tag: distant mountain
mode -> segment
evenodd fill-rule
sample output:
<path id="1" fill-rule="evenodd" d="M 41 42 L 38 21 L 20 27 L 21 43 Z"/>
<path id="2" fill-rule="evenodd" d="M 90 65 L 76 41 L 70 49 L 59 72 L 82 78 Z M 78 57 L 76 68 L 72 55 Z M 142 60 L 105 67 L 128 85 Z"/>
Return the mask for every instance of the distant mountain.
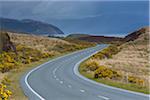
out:
<path id="1" fill-rule="evenodd" d="M 103 43 L 111 43 L 120 41 L 124 38 L 116 37 L 102 36 L 97 36 L 85 34 L 72 34 L 66 37 L 69 39 L 70 38 L 84 41 L 90 42 Z"/>
<path id="2" fill-rule="evenodd" d="M 74 33 L 75 34 L 71 34 L 66 37 L 69 38 L 73 38 L 71 39 L 75 38 L 86 37 L 91 35 L 86 34 Z"/>
<path id="3" fill-rule="evenodd" d="M 15 32 L 19 32 L 31 34 L 40 35 L 48 35 L 46 36 L 53 35 L 64 34 L 60 29 L 55 26 L 52 25 L 47 23 L 42 22 L 29 19 L 18 20 L 14 19 L 2 18 L 0 18 L 0 29 L 3 30 Z"/>

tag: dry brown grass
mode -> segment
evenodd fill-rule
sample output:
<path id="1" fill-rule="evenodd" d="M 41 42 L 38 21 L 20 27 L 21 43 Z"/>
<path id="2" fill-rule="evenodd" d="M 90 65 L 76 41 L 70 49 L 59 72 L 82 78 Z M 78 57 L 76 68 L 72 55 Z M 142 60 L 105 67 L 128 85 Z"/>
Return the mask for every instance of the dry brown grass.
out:
<path id="1" fill-rule="evenodd" d="M 51 58 L 57 57 L 61 55 L 67 54 L 67 53 L 82 49 L 88 47 L 92 46 L 94 45 L 85 42 L 79 43 L 78 41 L 78 43 L 70 41 L 67 41 L 55 38 L 51 38 L 42 36 L 38 36 L 19 33 L 16 33 L 8 32 L 9 36 L 10 36 L 11 40 L 16 47 L 17 53 L 19 55 L 17 55 L 13 52 L 7 52 L 5 55 L 9 56 L 6 58 L 13 61 L 13 60 L 16 62 L 11 62 L 12 63 L 16 63 L 19 65 L 12 65 L 15 66 L 14 68 L 10 70 L 5 70 L 9 72 L 5 73 L 4 74 L 0 72 L 0 82 L 2 81 L 5 76 L 6 76 L 11 80 L 11 84 L 7 86 L 13 93 L 11 100 L 27 100 L 27 97 L 25 97 L 22 90 L 21 90 L 19 82 L 22 75 L 28 70 L 44 62 Z M 5 56 L 2 56 L 1 58 L 1 62 L 2 62 L 4 61 Z M 9 63 L 8 59 L 7 61 L 6 59 L 4 63 L 6 64 Z M 16 58 L 24 58 L 22 59 L 14 59 Z M 2 64 L 0 63 L 3 67 L 4 64 L 2 63 Z M 6 66 L 4 66 L 6 69 L 7 64 Z M 8 69 L 10 69 L 9 67 Z M 10 55 L 11 54 L 13 55 Z M 47 57 L 47 60 L 46 59 Z"/>
<path id="2" fill-rule="evenodd" d="M 131 42 L 131 41 L 124 44 L 119 47 L 119 48 L 123 48 L 122 49 L 118 54 L 114 55 L 113 56 L 111 59 L 105 59 L 99 60 L 99 63 L 102 65 L 104 65 L 112 68 L 113 69 L 120 71 L 124 74 L 133 75 L 139 77 L 140 77 L 145 80 L 148 81 L 149 81 L 150 70 L 149 53 L 149 32 L 145 32 L 147 33 L 141 34 L 139 38 L 134 41 Z M 96 58 L 95 60 L 97 60 Z"/>
<path id="3" fill-rule="evenodd" d="M 0 71 L 0 84 L 2 80 L 8 73 L 1 73 Z"/>
<path id="4" fill-rule="evenodd" d="M 70 43 L 66 41 L 59 39 L 55 38 L 51 38 L 43 36 L 30 35 L 26 34 L 20 34 L 16 33 L 8 32 L 11 38 L 11 41 L 16 44 L 20 44 L 25 45 L 31 48 L 33 48 L 39 50 L 43 52 L 48 52 L 56 46 L 57 44 L 62 45 L 70 45 Z"/>
<path id="5" fill-rule="evenodd" d="M 111 50 L 109 46 L 106 51 L 105 49 L 91 57 L 91 58 L 82 63 L 79 68 L 80 73 L 84 76 L 88 78 L 96 81 L 102 83 L 112 86 L 121 88 L 134 91 L 140 92 L 148 94 L 150 93 L 149 89 L 150 83 L 149 77 L 150 73 L 149 74 L 150 70 L 149 53 L 150 51 L 149 46 L 150 48 L 149 41 L 149 31 L 146 31 L 144 34 L 143 31 L 137 31 L 140 32 L 135 34 L 140 34 L 140 36 L 138 38 L 133 36 L 128 38 L 131 38 L 132 40 L 135 39 L 134 41 L 130 41 L 116 47 L 113 47 L 113 50 L 111 51 Z M 99 66 L 99 68 L 93 71 L 92 70 L 88 71 L 88 66 L 93 67 L 94 64 L 90 62 L 95 62 L 98 64 L 95 66 Z M 112 77 L 114 78 L 109 77 L 105 78 L 105 76 L 109 76 L 113 75 L 109 72 L 112 71 L 114 71 L 118 73 L 117 77 L 116 78 Z M 104 72 L 102 69 L 105 67 L 103 66 L 107 67 L 107 69 L 112 69 L 107 71 L 105 68 Z M 104 55 L 108 54 L 110 55 L 107 57 L 101 57 Z M 117 54 L 112 52 L 112 51 L 116 49 L 117 53 Z M 98 74 L 97 72 L 98 70 Z"/>

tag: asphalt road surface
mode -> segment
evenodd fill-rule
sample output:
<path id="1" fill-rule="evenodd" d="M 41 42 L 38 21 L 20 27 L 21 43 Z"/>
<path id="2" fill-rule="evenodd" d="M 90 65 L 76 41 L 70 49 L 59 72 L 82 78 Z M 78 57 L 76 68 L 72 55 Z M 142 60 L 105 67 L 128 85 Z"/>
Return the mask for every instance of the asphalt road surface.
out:
<path id="1" fill-rule="evenodd" d="M 79 51 L 68 55 L 57 58 L 39 66 L 24 75 L 21 80 L 21 87 L 22 87 L 25 94 L 26 95 L 27 95 L 30 100 L 147 100 L 149 99 L 149 95 L 142 94 L 112 87 L 97 83 L 86 78 L 80 75 L 78 71 L 78 66 L 81 62 L 89 57 L 93 54 L 99 51 L 108 46 L 109 45 L 98 45 L 98 46 Z"/>

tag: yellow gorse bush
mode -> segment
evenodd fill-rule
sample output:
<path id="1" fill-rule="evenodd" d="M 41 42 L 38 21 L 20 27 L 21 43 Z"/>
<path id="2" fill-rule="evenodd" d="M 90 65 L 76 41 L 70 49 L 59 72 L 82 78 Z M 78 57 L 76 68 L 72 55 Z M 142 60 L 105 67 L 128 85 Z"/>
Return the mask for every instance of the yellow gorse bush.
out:
<path id="1" fill-rule="evenodd" d="M 99 60 L 94 59 L 90 59 L 88 60 L 84 63 L 83 68 L 82 70 L 86 72 L 89 71 L 95 72 L 94 73 L 94 78 L 105 78 L 114 79 L 118 79 L 122 76 L 116 71 L 115 71 L 108 67 L 103 65 L 99 65 L 101 64 L 97 61 Z"/>
<path id="2" fill-rule="evenodd" d="M 117 54 L 120 50 L 116 45 L 110 45 L 110 46 L 106 48 L 94 55 L 93 54 L 93 58 L 100 59 L 108 58 L 112 58 L 112 54 L 113 55 Z"/>
<path id="3" fill-rule="evenodd" d="M 42 50 L 41 49 L 33 48 L 30 46 L 24 44 L 20 44 L 20 43 L 15 44 L 16 50 L 16 52 L 14 52 L 11 50 L 8 52 L 1 51 L 0 56 L 0 72 L 4 73 L 9 71 L 13 69 L 20 68 L 18 67 L 24 64 L 30 64 L 30 63 L 38 61 L 44 58 L 52 57 L 60 54 L 81 49 L 91 46 L 91 44 L 90 43 L 82 42 L 83 43 L 79 42 L 71 42 L 67 44 L 64 43 L 60 44 L 62 43 L 57 43 L 57 40 L 56 43 L 54 46 L 50 47 L 50 46 Z M 43 43 L 42 45 L 44 45 Z M 46 45 L 48 45 L 47 43 Z"/>
<path id="4" fill-rule="evenodd" d="M 99 66 L 99 68 L 95 70 L 94 77 L 97 78 L 110 78 L 108 79 L 117 78 L 121 76 L 118 74 L 119 73 L 107 67 L 103 66 Z"/>
<path id="5" fill-rule="evenodd" d="M 6 85 L 2 84 L 0 84 L 0 100 L 8 100 L 11 95 L 12 95 L 12 92 L 11 91 L 6 89 Z"/>
<path id="6" fill-rule="evenodd" d="M 55 55 L 51 53 L 43 53 L 37 50 L 21 45 L 17 45 L 16 47 L 18 54 L 14 54 L 16 53 L 9 51 L 11 52 L 2 52 L 0 55 L 0 71 L 3 73 L 10 71 L 12 69 L 18 68 L 17 67 L 17 65 L 24 64 L 29 64 L 36 61 L 39 61 L 40 59 L 50 57 Z"/>
<path id="7" fill-rule="evenodd" d="M 89 59 L 91 60 L 86 61 L 85 64 L 87 70 L 90 71 L 95 71 L 98 67 L 99 69 L 99 63 L 95 60 Z"/>
<path id="8" fill-rule="evenodd" d="M 138 77 L 134 76 L 128 76 L 128 82 L 133 83 L 140 84 L 138 85 L 143 85 L 145 81 L 142 79 Z"/>
<path id="9" fill-rule="evenodd" d="M 12 81 L 6 76 L 2 79 L 1 83 L 3 84 L 10 85 Z"/>

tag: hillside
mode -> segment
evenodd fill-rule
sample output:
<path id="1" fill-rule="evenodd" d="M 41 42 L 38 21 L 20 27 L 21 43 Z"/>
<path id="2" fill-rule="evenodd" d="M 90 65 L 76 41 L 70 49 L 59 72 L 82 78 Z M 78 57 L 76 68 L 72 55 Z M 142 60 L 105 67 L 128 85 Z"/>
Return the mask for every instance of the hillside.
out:
<path id="1" fill-rule="evenodd" d="M 51 37 L 33 35 L 20 33 L 8 32 L 4 31 L 6 32 L 0 32 L 0 71 L 3 73 L 7 72 L 12 69 L 15 69 L 18 64 L 26 64 L 34 62 L 39 60 L 45 58 L 56 56 L 61 54 L 70 52 L 86 48 L 94 45 L 95 44 L 86 42 L 78 41 L 70 40 L 72 41 L 55 38 L 49 38 Z"/>
<path id="2" fill-rule="evenodd" d="M 108 43 L 119 42 L 123 39 L 118 37 L 114 37 L 100 36 L 89 36 L 87 37 L 80 37 L 79 40 L 82 40 L 91 42 L 104 43 Z"/>
<path id="3" fill-rule="evenodd" d="M 66 41 L 59 39 L 55 38 L 51 38 L 43 36 L 30 35 L 26 34 L 21 34 L 9 32 L 8 33 L 11 38 L 11 41 L 15 44 L 17 45 L 18 44 L 24 45 L 34 49 L 40 50 L 42 52 L 48 52 L 57 46 L 59 45 L 57 44 L 62 45 L 72 45 L 72 44 Z"/>
<path id="4" fill-rule="evenodd" d="M 73 33 L 75 34 L 71 34 L 66 37 L 68 38 L 72 38 L 77 39 L 81 37 L 87 37 L 91 35 L 85 34 Z"/>
<path id="5" fill-rule="evenodd" d="M 67 38 L 71 39 L 69 38 L 71 38 L 84 41 L 89 42 L 103 43 L 112 43 L 121 42 L 123 39 L 124 38 L 116 37 L 102 36 L 86 35 L 87 34 L 72 34 L 66 37 Z"/>
<path id="6" fill-rule="evenodd" d="M 149 32 L 148 28 L 143 28 L 139 30 L 128 35 L 125 39 L 128 38 L 130 38 L 130 41 L 127 42 L 119 47 L 120 49 L 121 47 L 121 51 L 117 54 L 112 57 L 112 59 L 101 60 L 100 63 L 104 63 L 102 64 L 110 66 L 115 69 L 124 71 L 124 72 L 137 75 L 143 77 L 141 76 L 145 76 L 145 78 L 147 78 L 146 76 L 150 75 L 149 74 L 149 64 L 148 60 L 149 46 Z M 141 34 L 137 36 L 136 34 Z"/>
<path id="7" fill-rule="evenodd" d="M 48 61 L 51 59 L 74 51 L 83 49 L 94 45 L 92 44 L 80 41 L 68 41 L 56 38 L 52 38 L 44 36 L 40 36 L 27 34 L 10 32 L 2 32 L 1 30 L 0 35 L 0 51 L 1 49 L 0 56 L 0 90 L 2 86 L 5 86 L 5 91 L 3 91 L 2 96 L 7 93 L 6 92 L 7 90 L 11 90 L 8 92 L 11 93 L 10 91 L 12 91 L 12 96 L 9 98 L 12 100 L 19 100 L 23 98 L 23 99 L 27 100 L 27 99 L 24 95 L 20 87 L 19 81 L 22 75 L 27 71 L 34 67 L 38 66 L 38 65 Z M 11 95 L 4 95 L 8 97 Z"/>
<path id="8" fill-rule="evenodd" d="M 8 32 L 0 32 L 0 52 L 1 50 L 0 57 L 0 71 L 3 73 L 8 72 L 13 69 L 16 69 L 17 66 L 21 64 L 28 64 L 33 62 L 38 61 L 41 59 L 42 59 L 55 56 L 60 54 L 63 53 L 71 51 L 77 50 L 77 44 L 70 43 L 66 41 L 60 39 L 44 37 L 45 36 L 40 36 L 24 34 Z M 79 46 L 78 49 L 80 48 Z"/>
<path id="9" fill-rule="evenodd" d="M 121 46 L 117 46 L 113 45 L 96 54 L 90 59 L 85 62 L 80 69 L 83 74 L 84 75 L 89 76 L 93 78 L 93 76 L 91 76 L 91 74 L 96 73 L 103 69 L 107 69 L 109 71 L 101 74 L 99 73 L 98 75 L 105 79 L 100 81 L 98 77 L 98 81 L 103 82 L 106 84 L 116 86 L 118 87 L 140 92 L 149 93 L 148 91 L 149 81 L 149 73 L 150 69 L 149 62 L 149 27 L 145 27 L 131 33 L 124 38 L 125 44 L 124 42 Z M 88 72 L 90 71 L 83 71 L 91 64 L 96 67 L 91 67 L 89 68 L 92 69 L 94 68 L 94 71 Z M 112 72 L 113 73 L 118 73 L 118 75 L 116 74 L 112 74 L 112 78 L 111 75 L 111 70 Z M 94 65 L 100 66 L 101 67 L 97 67 Z M 108 74 L 109 76 L 106 75 Z"/>
<path id="10" fill-rule="evenodd" d="M 14 69 L 20 64 L 28 64 L 33 62 L 38 61 L 41 59 L 47 58 L 60 55 L 60 54 L 67 53 L 78 50 L 86 48 L 95 45 L 90 43 L 79 41 L 68 41 L 56 38 L 52 38 L 44 36 L 31 35 L 27 34 L 20 33 L 6 32 L 0 32 L 0 70 L 2 73 L 9 72 L 9 70 Z"/>
<path id="11" fill-rule="evenodd" d="M 126 36 L 125 35 L 124 41 L 126 42 L 133 41 L 140 38 L 141 40 L 142 42 L 142 40 L 145 41 L 144 38 L 146 38 L 147 35 L 148 37 L 149 27 L 145 27 L 143 28 L 142 28 L 129 34 Z M 144 36 L 143 37 L 143 35 L 144 35 Z"/>
<path id="12" fill-rule="evenodd" d="M 51 35 L 64 34 L 60 29 L 53 25 L 46 23 L 42 22 L 29 19 L 18 20 L 16 19 L 0 18 L 0 26 L 1 24 L 0 30 L 7 31 L 18 32 L 31 34 L 42 35 L 47 35 L 47 36 Z"/>

